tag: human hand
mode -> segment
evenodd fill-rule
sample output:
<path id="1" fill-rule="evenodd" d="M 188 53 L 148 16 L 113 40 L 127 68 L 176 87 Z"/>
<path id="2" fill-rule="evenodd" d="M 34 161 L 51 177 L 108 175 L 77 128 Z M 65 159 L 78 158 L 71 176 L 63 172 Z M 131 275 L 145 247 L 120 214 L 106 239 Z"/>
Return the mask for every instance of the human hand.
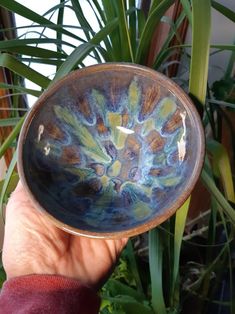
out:
<path id="1" fill-rule="evenodd" d="M 102 240 L 76 236 L 68 233 L 58 228 L 41 212 L 35 209 L 21 183 L 19 182 L 17 187 L 10 197 L 6 210 L 6 217 L 5 234 L 3 250 L 3 264 L 8 278 L 18 277 L 18 276 L 34 274 L 50 274 L 67 276 L 79 280 L 81 283 L 96 289 L 100 288 L 110 274 L 115 265 L 118 257 L 126 243 L 128 239 L 112 240 Z"/>

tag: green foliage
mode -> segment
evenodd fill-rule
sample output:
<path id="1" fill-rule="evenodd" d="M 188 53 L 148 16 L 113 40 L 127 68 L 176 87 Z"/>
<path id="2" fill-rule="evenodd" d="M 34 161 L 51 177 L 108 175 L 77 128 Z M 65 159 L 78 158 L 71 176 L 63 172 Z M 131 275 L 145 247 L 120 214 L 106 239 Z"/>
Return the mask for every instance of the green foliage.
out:
<path id="1" fill-rule="evenodd" d="M 210 45 L 211 12 L 211 5 L 210 0 L 192 0 L 192 53 L 191 60 L 190 71 L 189 92 L 195 97 L 203 104 L 204 104 L 206 96 L 207 81 L 208 75 L 209 53 Z M 200 23 L 197 22 L 200 20 Z"/>
<path id="2" fill-rule="evenodd" d="M 6 275 L 4 270 L 1 266 L 0 271 L 0 288 L 1 288 L 6 279 Z"/>
<path id="3" fill-rule="evenodd" d="M 234 289 L 233 285 L 234 267 L 232 263 L 232 247 L 234 235 L 235 216 L 234 205 L 234 173 L 229 156 L 221 141 L 221 124 L 224 118 L 224 108 L 235 108 L 234 99 L 234 80 L 231 76 L 235 49 L 235 44 L 214 45 L 210 43 L 211 17 L 211 8 L 215 9 L 231 21 L 235 23 L 235 13 L 216 1 L 204 0 L 180 0 L 184 10 L 175 22 L 164 16 L 166 11 L 176 1 L 172 0 L 151 1 L 150 11 L 145 13 L 139 8 L 134 0 L 87 0 L 99 28 L 95 33 L 83 10 L 83 0 L 60 1 L 42 16 L 13 0 L 0 0 L 0 6 L 30 20 L 33 24 L 25 26 L 25 35 L 12 40 L 0 41 L 0 65 L 12 71 L 15 81 L 11 84 L 0 83 L 0 87 L 11 92 L 12 110 L 9 118 L 0 120 L 0 127 L 13 126 L 12 133 L 1 143 L 0 157 L 4 156 L 8 147 L 15 147 L 24 118 L 19 113 L 19 94 L 30 94 L 37 97 L 49 86 L 73 70 L 84 67 L 89 57 L 95 63 L 116 61 L 133 62 L 146 65 L 156 27 L 161 23 L 167 23 L 170 29 L 158 53 L 153 57 L 153 69 L 167 69 L 169 57 L 179 48 L 188 58 L 190 65 L 188 76 L 184 81 L 185 87 L 201 107 L 204 126 L 206 130 L 212 130 L 212 134 L 207 141 L 207 153 L 201 178 L 211 195 L 211 201 L 208 209 L 209 215 L 205 225 L 200 216 L 196 218 L 197 222 L 195 233 L 190 229 L 186 235 L 189 200 L 180 208 L 176 215 L 160 226 L 149 232 L 141 249 L 149 253 L 144 259 L 135 247 L 135 239 L 129 242 L 112 277 L 101 290 L 102 299 L 101 314 L 146 313 L 172 314 L 180 313 L 185 303 L 193 297 L 197 299 L 200 314 L 210 313 L 210 304 L 226 306 L 232 314 L 235 310 L 233 299 Z M 226 49 L 232 53 L 228 68 L 224 77 L 209 87 L 207 81 L 211 47 L 214 54 Z M 77 125 L 76 119 L 59 106 L 56 113 L 62 119 L 67 119 L 75 131 L 82 132 L 84 145 L 106 161 L 106 156 L 82 126 Z M 4 205 L 18 178 L 15 172 L 16 152 L 6 173 L 4 181 L 0 182 L 0 206 Z M 186 17 L 192 30 L 192 42 L 188 45 L 170 46 L 173 36 L 178 36 L 179 28 Z M 229 276 L 230 300 L 218 299 L 219 289 L 217 281 L 223 277 L 225 273 Z M 52 80 L 33 68 L 33 63 L 54 65 L 55 74 Z M 68 5 L 77 18 L 77 25 L 64 25 L 64 18 Z M 38 84 L 38 89 L 27 89 L 22 83 L 22 78 Z M 194 254 L 182 262 L 181 258 L 186 252 L 198 252 L 200 262 L 194 258 Z M 133 82 L 129 97 L 136 96 L 138 106 L 138 95 L 135 95 L 135 82 Z M 50 38 L 44 35 L 45 28 L 55 33 Z M 57 23 L 51 22 L 49 14 L 57 14 Z M 26 34 L 34 31 L 34 37 L 29 39 Z M 5 279 L 3 270 L 0 274 L 0 282 Z M 34 28 L 39 26 L 40 32 L 35 33 Z M 230 133 L 235 136 L 233 126 Z M 223 241 L 217 239 L 224 235 Z M 1 29 L 2 34 L 8 31 Z M 67 54 L 68 47 L 71 51 Z"/>
<path id="4" fill-rule="evenodd" d="M 215 81 L 212 86 L 212 91 L 216 99 L 221 100 L 232 103 L 233 105 L 235 102 L 235 79 L 231 77 L 230 77 L 226 79 L 222 79 L 218 81 Z"/>

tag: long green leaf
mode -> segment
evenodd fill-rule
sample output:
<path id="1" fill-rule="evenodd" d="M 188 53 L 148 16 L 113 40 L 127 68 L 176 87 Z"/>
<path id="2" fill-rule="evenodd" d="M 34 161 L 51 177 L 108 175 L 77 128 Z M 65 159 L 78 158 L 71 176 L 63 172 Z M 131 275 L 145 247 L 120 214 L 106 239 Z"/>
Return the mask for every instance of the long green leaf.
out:
<path id="1" fill-rule="evenodd" d="M 149 262 L 151 282 L 152 300 L 152 305 L 155 312 L 156 313 L 166 314 L 166 308 L 164 300 L 163 292 L 162 275 L 163 251 L 163 246 L 161 237 L 160 232 L 161 231 L 156 228 L 154 229 L 149 231 Z"/>
<path id="2" fill-rule="evenodd" d="M 176 45 L 166 48 L 166 49 L 161 51 L 161 55 L 159 56 L 157 56 L 156 62 L 157 63 L 153 66 L 157 68 L 160 64 L 164 62 L 164 60 L 171 54 L 169 53 L 175 49 L 182 48 L 190 48 L 193 46 L 189 44 L 182 44 L 180 45 Z M 212 44 L 211 43 L 210 48 L 214 48 L 218 50 L 210 54 L 211 55 L 220 52 L 224 51 L 225 50 L 231 51 L 235 51 L 235 45 L 224 45 Z"/>
<path id="3" fill-rule="evenodd" d="M 42 92 L 39 90 L 29 89 L 19 85 L 15 85 L 3 83 L 0 83 L 0 88 L 7 89 L 16 90 L 24 93 L 27 94 L 34 95 L 32 96 L 38 97 L 40 96 Z"/>
<path id="4" fill-rule="evenodd" d="M 221 178 L 225 195 L 226 198 L 230 201 L 234 203 L 235 203 L 234 187 L 233 183 L 232 172 L 229 159 L 228 154 L 224 146 L 218 142 L 214 140 L 211 140 L 207 141 L 207 148 L 208 150 L 213 156 L 212 160 L 213 166 L 216 176 Z"/>
<path id="5" fill-rule="evenodd" d="M 208 71 L 209 56 L 210 42 L 211 18 L 211 4 L 210 0 L 192 0 L 192 53 L 191 60 L 190 71 L 189 92 L 195 97 L 203 104 L 205 103 L 207 85 Z M 200 21 L 200 23 L 197 22 Z"/>
<path id="6" fill-rule="evenodd" d="M 85 15 L 79 2 L 79 0 L 71 0 L 72 5 L 74 10 L 74 12 L 77 18 L 79 23 L 83 29 L 84 34 L 88 42 L 92 37 L 91 35 L 93 32 L 93 30 L 88 20 Z M 102 62 L 101 61 L 99 54 L 94 50 L 93 52 L 98 62 Z"/>
<path id="7" fill-rule="evenodd" d="M 19 175 L 18 173 L 14 171 L 9 182 L 8 186 L 6 190 L 5 195 L 10 195 L 14 190 L 19 180 Z M 0 181 L 0 191 L 2 191 L 4 185 L 5 179 L 4 179 Z M 0 263 L 0 268 L 1 266 L 1 261 Z"/>
<path id="8" fill-rule="evenodd" d="M 83 60 L 90 52 L 90 51 L 96 47 L 96 45 L 89 43 L 84 43 L 86 44 L 82 44 L 72 52 L 66 60 L 67 61 L 64 61 L 56 73 L 54 78 L 52 82 L 50 83 L 52 84 L 59 79 L 63 77 L 69 73 L 74 67 L 79 65 L 79 63 L 83 61 Z"/>
<path id="9" fill-rule="evenodd" d="M 174 261 L 173 270 L 172 291 L 172 299 L 173 304 L 175 303 L 176 306 L 179 302 L 179 280 L 178 282 L 179 271 L 180 253 L 184 230 L 185 230 L 185 225 L 187 217 L 191 197 L 189 197 L 176 213 L 175 222 L 174 244 Z"/>
<path id="10" fill-rule="evenodd" d="M 189 0 L 180 0 L 181 3 L 185 13 L 188 19 L 190 25 L 192 28 L 192 16 L 191 5 Z"/>
<path id="11" fill-rule="evenodd" d="M 121 40 L 120 39 L 120 35 L 118 27 L 115 29 L 109 35 L 112 46 L 112 53 L 114 61 L 122 61 L 122 56 L 120 47 L 122 46 Z M 115 19 L 117 18 L 117 16 L 114 5 L 110 5 L 110 0 L 102 0 L 102 5 L 104 9 L 105 16 L 107 21 L 107 23 L 109 23 Z"/>
<path id="12" fill-rule="evenodd" d="M 7 118 L 5 119 L 0 119 L 0 127 L 13 126 L 17 124 L 19 122 L 20 118 Z"/>
<path id="13" fill-rule="evenodd" d="M 24 36 L 30 32 L 27 31 L 36 28 L 38 29 L 41 28 L 46 28 L 49 26 L 51 26 L 51 24 L 45 24 L 41 23 L 40 25 L 36 24 L 27 25 L 4 28 L 0 29 L 0 33 L 4 33 L 9 31 L 12 30 L 17 30 L 24 29 L 28 30 L 23 34 L 20 36 Z M 53 26 L 53 30 L 61 29 L 62 28 L 67 29 L 65 28 L 76 30 L 80 30 L 84 31 L 85 29 L 86 31 L 89 30 L 84 27 L 76 25 L 64 24 L 56 24 Z M 83 42 L 87 42 L 86 41 L 85 39 L 78 36 L 77 37 L 76 39 Z M 90 30 L 92 35 L 96 33 L 92 30 Z M 18 39 L 20 38 L 19 36 Z"/>
<path id="14" fill-rule="evenodd" d="M 3 216 L 3 210 L 2 212 L 3 207 L 3 203 L 7 189 L 13 173 L 14 169 L 16 165 L 17 159 L 17 152 L 15 151 L 12 158 L 11 162 L 7 170 L 7 171 L 4 182 L 0 195 L 0 214 L 2 218 Z"/>
<path id="15" fill-rule="evenodd" d="M 128 242 L 126 249 L 131 271 L 135 280 L 138 292 L 142 294 L 143 294 L 143 289 L 141 281 L 137 264 L 136 259 L 134 252 L 132 243 L 130 238 L 130 240 Z"/>
<path id="16" fill-rule="evenodd" d="M 138 22 L 137 25 L 138 39 L 140 38 L 144 29 L 144 27 L 146 22 L 146 18 L 144 12 L 142 10 L 138 9 L 137 12 L 137 18 Z"/>
<path id="17" fill-rule="evenodd" d="M 78 39 L 76 35 L 70 32 L 63 28 L 64 27 L 59 28 L 53 23 L 49 20 L 40 15 L 19 3 L 13 0 L 0 0 L 0 5 L 8 10 L 20 15 L 21 16 L 34 22 L 40 24 L 47 24 L 49 29 L 53 29 L 56 27 L 58 32 L 60 32 L 73 38 Z"/>
<path id="18" fill-rule="evenodd" d="M 4 48 L 0 49 L 0 50 L 5 51 L 11 52 L 18 53 L 22 55 L 26 55 L 30 56 L 43 58 L 48 59 L 48 58 L 65 59 L 66 57 L 67 56 L 63 53 L 60 53 L 50 50 L 37 47 L 29 46 L 24 46 L 26 45 L 20 46 L 15 46 L 13 45 L 12 47 Z"/>
<path id="19" fill-rule="evenodd" d="M 98 1 L 96 0 L 91 0 L 93 1 L 88 0 L 88 2 L 94 14 L 99 25 L 99 28 L 102 29 L 107 23 L 103 10 L 102 4 Z M 113 51 L 109 37 L 106 37 L 103 42 L 105 47 L 106 55 L 104 58 L 104 59 L 106 62 L 113 61 Z M 94 57 L 98 63 L 102 63 L 102 60 L 98 52 L 94 51 L 93 50 L 94 56 Z"/>
<path id="20" fill-rule="evenodd" d="M 23 57 L 19 57 L 18 60 L 24 62 L 30 62 L 30 64 L 34 63 L 38 63 L 46 65 L 48 65 L 61 66 L 63 62 L 62 60 L 49 59 L 41 58 L 37 58 L 29 57 L 31 58 Z"/>
<path id="21" fill-rule="evenodd" d="M 204 183 L 207 188 L 213 195 L 216 200 L 228 217 L 229 217 L 233 224 L 235 224 L 235 211 L 233 208 L 224 197 L 223 195 L 216 186 L 213 180 L 208 174 L 204 168 L 201 175 L 201 177 Z"/>
<path id="22" fill-rule="evenodd" d="M 214 44 L 210 44 L 210 48 L 215 48 L 219 50 L 220 51 L 228 50 L 229 51 L 235 51 L 235 45 L 230 45 Z M 180 44 L 182 45 L 177 45 L 169 47 L 168 49 L 171 50 L 177 48 L 190 48 L 193 46 L 189 44 Z"/>
<path id="23" fill-rule="evenodd" d="M 135 63 L 144 64 L 146 60 L 147 55 L 152 38 L 154 32 L 157 25 L 160 21 L 162 17 L 165 12 L 174 2 L 174 0 L 162 0 L 152 12 L 149 16 L 144 27 L 137 50 L 135 59 Z"/>
<path id="24" fill-rule="evenodd" d="M 6 151 L 11 145 L 16 138 L 20 131 L 25 118 L 25 116 L 20 119 L 20 120 L 9 135 L 4 142 L 0 147 L 0 159 L 3 156 Z"/>
<path id="25" fill-rule="evenodd" d="M 216 1 L 211 0 L 213 1 L 211 1 L 212 7 L 225 16 L 232 21 L 235 22 L 235 12 L 233 11 L 221 4 Z"/>
<path id="26" fill-rule="evenodd" d="M 64 8 L 65 8 L 63 4 L 64 4 L 64 0 L 60 0 L 60 4 L 62 5 L 59 9 L 57 19 L 57 25 L 63 24 L 64 12 Z M 56 32 L 56 37 L 59 42 L 57 45 L 57 52 L 59 53 L 62 49 L 62 34 L 60 32 Z"/>
<path id="27" fill-rule="evenodd" d="M 66 41 L 62 41 L 57 39 L 51 38 L 29 38 L 27 39 L 14 39 L 6 41 L 0 41 L 0 49 L 2 50 L 14 47 L 21 47 L 25 45 L 36 44 L 54 44 L 56 45 L 61 44 L 66 45 L 70 47 L 75 48 L 76 46 Z M 54 54 L 59 55 L 59 53 L 54 51 Z M 61 53 L 60 56 L 62 55 Z"/>
<path id="28" fill-rule="evenodd" d="M 53 80 L 53 82 L 54 82 L 59 79 L 66 75 L 88 55 L 92 49 L 93 49 L 108 35 L 117 27 L 118 21 L 117 19 L 116 19 L 109 23 L 92 38 L 88 43 L 80 45 L 80 46 L 76 48 L 61 66 L 57 72 Z"/>
<path id="29" fill-rule="evenodd" d="M 4 53 L 0 55 L 0 66 L 1 66 L 5 67 L 23 77 L 24 78 L 28 79 L 43 88 L 47 88 L 50 82 L 50 80 L 46 77 L 34 70 L 19 61 L 14 57 L 6 53 Z"/>
<path id="30" fill-rule="evenodd" d="M 137 291 L 131 287 L 117 280 L 113 279 L 109 279 L 105 286 L 105 290 L 108 290 L 110 295 L 113 296 L 121 295 L 125 295 L 133 298 L 137 301 L 141 301 L 141 302 L 146 300 L 144 294 Z"/>
<path id="31" fill-rule="evenodd" d="M 152 0 L 150 4 L 148 15 L 152 15 L 150 14 L 155 10 L 153 9 L 157 9 L 156 8 L 162 0 Z"/>
<path id="32" fill-rule="evenodd" d="M 80 25 L 84 27 L 84 33 L 88 41 L 91 39 L 90 30 L 92 30 L 92 28 L 90 24 L 86 18 L 80 5 L 79 0 L 71 0 L 72 5 L 74 10 L 74 12 Z"/>
<path id="33" fill-rule="evenodd" d="M 129 9 L 134 8 L 134 11 L 130 14 L 129 19 L 129 30 L 130 36 L 131 48 L 133 52 L 133 54 L 134 56 L 136 52 L 137 36 L 137 14 L 135 6 L 135 0 L 129 0 Z"/>
<path id="34" fill-rule="evenodd" d="M 185 17 L 185 13 L 183 12 L 182 12 L 176 22 L 172 25 L 167 37 L 159 53 L 157 54 L 156 59 L 154 62 L 153 67 L 154 69 L 158 69 L 163 63 L 164 60 L 171 52 L 172 51 L 167 49 L 168 48 L 171 41 L 175 35 L 177 36 L 178 29 Z"/>
<path id="35" fill-rule="evenodd" d="M 99 15 L 99 18 L 98 17 L 98 15 L 96 15 L 97 17 L 97 21 L 99 20 L 100 24 L 101 22 L 102 21 L 105 26 L 107 23 L 107 21 L 104 13 L 104 9 L 102 5 L 99 0 L 88 0 L 89 3 L 92 8 L 95 14 L 98 14 L 96 13 L 95 12 L 98 12 Z"/>
<path id="36" fill-rule="evenodd" d="M 122 51 L 122 61 L 131 62 L 135 61 L 134 60 L 133 58 L 133 54 L 131 45 L 130 36 L 128 28 L 126 15 L 125 13 L 125 9 L 124 0 L 119 0 L 121 1 L 117 1 L 117 8 L 119 24 L 120 40 L 121 38 L 122 47 L 121 45 Z"/>

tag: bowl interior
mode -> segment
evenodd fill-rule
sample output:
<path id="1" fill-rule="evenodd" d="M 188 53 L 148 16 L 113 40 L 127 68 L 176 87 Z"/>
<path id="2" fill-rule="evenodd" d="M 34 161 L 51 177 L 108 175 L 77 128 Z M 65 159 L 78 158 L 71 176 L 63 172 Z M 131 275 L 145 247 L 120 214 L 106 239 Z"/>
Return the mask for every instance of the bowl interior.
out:
<path id="1" fill-rule="evenodd" d="M 22 166 L 24 179 L 31 193 L 40 206 L 58 221 L 78 230 L 81 234 L 123 232 L 131 229 L 137 233 L 143 231 L 150 222 L 158 223 L 158 217 L 166 216 L 166 218 L 177 209 L 189 194 L 200 171 L 203 150 L 201 128 L 198 117 L 188 98 L 174 83 L 153 71 L 135 66 L 115 65 L 101 65 L 84 69 L 71 74 L 47 91 L 38 101 L 26 121 L 23 131 Z"/>

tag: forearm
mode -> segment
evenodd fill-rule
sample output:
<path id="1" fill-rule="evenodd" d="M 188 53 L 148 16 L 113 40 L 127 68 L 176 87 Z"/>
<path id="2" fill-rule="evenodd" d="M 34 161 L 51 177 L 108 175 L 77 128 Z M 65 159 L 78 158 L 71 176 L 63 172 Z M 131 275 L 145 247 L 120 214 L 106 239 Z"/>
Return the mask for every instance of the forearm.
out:
<path id="1" fill-rule="evenodd" d="M 22 313 L 27 314 L 32 313 L 37 314 L 42 313 L 71 314 L 75 313 L 90 314 L 95 314 L 99 312 L 100 300 L 96 293 L 91 289 L 81 285 L 78 281 L 61 276 L 41 275 L 31 275 L 29 276 L 24 276 L 11 279 L 4 283 L 0 296 L 0 311 L 5 314 L 9 314 Z"/>

